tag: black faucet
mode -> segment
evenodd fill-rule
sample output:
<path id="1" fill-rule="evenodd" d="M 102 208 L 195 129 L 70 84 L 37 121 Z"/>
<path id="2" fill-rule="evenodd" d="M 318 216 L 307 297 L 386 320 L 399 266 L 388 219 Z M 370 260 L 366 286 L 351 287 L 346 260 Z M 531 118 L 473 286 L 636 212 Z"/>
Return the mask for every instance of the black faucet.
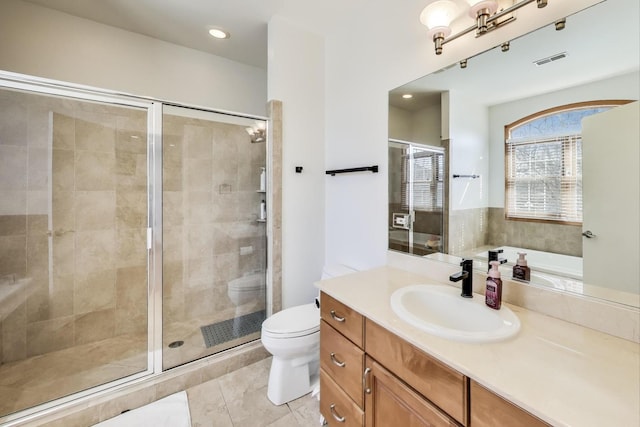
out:
<path id="1" fill-rule="evenodd" d="M 499 258 L 499 253 L 503 253 L 503 249 L 494 249 L 488 251 L 488 259 L 487 266 L 488 264 L 488 269 L 487 271 L 491 270 L 491 261 L 497 261 L 501 264 L 503 264 L 507 262 L 507 258 Z"/>
<path id="2" fill-rule="evenodd" d="M 473 287 L 472 283 L 473 267 L 473 259 L 463 259 L 460 265 L 462 266 L 462 271 L 452 275 L 448 278 L 453 282 L 463 281 L 462 286 L 462 291 L 461 296 L 465 298 L 473 298 Z"/>

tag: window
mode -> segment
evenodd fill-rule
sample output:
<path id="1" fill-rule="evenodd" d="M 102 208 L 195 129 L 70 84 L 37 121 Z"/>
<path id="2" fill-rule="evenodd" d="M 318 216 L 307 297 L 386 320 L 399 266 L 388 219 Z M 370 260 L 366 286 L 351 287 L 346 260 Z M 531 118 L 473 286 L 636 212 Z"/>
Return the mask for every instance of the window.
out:
<path id="1" fill-rule="evenodd" d="M 505 127 L 505 216 L 509 219 L 537 220 L 578 224 L 582 223 L 582 152 L 581 121 L 584 117 L 605 111 L 622 102 L 615 101 L 601 101 L 588 103 L 574 104 L 543 111 L 527 117 Z"/>
<path id="2" fill-rule="evenodd" d="M 401 202 L 403 208 L 409 208 L 410 202 L 409 197 L 413 196 L 413 209 L 424 211 L 439 211 L 443 209 L 444 189 L 444 156 L 443 152 L 412 146 L 407 152 L 403 159 L 402 166 L 402 189 Z"/>

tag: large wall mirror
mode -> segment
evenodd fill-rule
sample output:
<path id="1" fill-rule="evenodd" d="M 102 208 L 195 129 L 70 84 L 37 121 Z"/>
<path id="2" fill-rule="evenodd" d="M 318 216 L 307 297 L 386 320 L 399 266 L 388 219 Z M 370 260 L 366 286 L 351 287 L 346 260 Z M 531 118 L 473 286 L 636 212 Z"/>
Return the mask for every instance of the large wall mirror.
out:
<path id="1" fill-rule="evenodd" d="M 638 0 L 608 0 L 567 17 L 565 29 L 558 30 L 556 22 L 509 42 L 511 48 L 504 53 L 499 46 L 467 60 L 466 67 L 454 64 L 389 92 L 389 249 L 459 264 L 461 258 L 473 258 L 475 267 L 487 271 L 489 257 L 498 254 L 504 279 L 510 277 L 519 252 L 525 252 L 532 276 L 526 284 L 586 295 L 636 307 L 640 306 L 639 153 L 640 37 Z M 513 213 L 521 208 L 530 212 L 521 216 Z M 553 217 L 558 210 L 572 215 Z M 552 176 L 540 184 L 540 176 Z"/>

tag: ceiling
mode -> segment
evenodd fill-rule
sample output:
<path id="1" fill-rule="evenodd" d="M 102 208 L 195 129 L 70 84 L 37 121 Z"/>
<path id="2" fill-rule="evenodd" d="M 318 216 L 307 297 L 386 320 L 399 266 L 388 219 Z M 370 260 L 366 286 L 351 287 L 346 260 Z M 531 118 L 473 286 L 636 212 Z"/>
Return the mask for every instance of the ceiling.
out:
<path id="1" fill-rule="evenodd" d="M 24 0 L 24 1 L 104 24 L 219 56 L 248 65 L 265 68 L 267 64 L 267 23 L 275 14 L 321 36 L 366 4 L 366 0 L 324 0 L 320 1 L 302 0 L 92 0 Z M 217 40 L 208 35 L 208 30 L 214 27 L 222 28 L 232 34 L 228 40 Z"/>
<path id="2" fill-rule="evenodd" d="M 510 51 L 502 53 L 498 47 L 470 59 L 465 70 L 456 64 L 392 90 L 389 99 L 390 105 L 410 111 L 416 111 L 428 105 L 439 102 L 441 92 L 448 90 L 469 98 L 479 104 L 489 106 L 592 82 L 638 70 L 640 51 L 639 7 L 638 0 L 609 0 L 567 17 L 566 29 L 556 32 L 553 24 L 511 41 Z M 566 58 L 536 67 L 532 62 L 566 51 Z M 408 101 L 401 98 L 402 93 L 413 93 L 415 98 Z"/>
<path id="3" fill-rule="evenodd" d="M 567 18 L 567 27 L 564 31 L 539 30 L 534 43 L 527 35 L 511 42 L 511 51 L 503 53 L 495 49 L 484 55 L 469 59 L 469 67 L 462 71 L 457 65 L 440 74 L 432 74 L 427 81 L 420 79 L 392 92 L 390 102 L 398 107 L 413 110 L 418 109 L 443 90 L 456 88 L 491 105 L 525 96 L 534 89 L 539 93 L 553 90 L 566 85 L 561 74 L 549 71 L 562 66 L 584 83 L 638 68 L 638 57 L 640 50 L 638 23 L 638 0 L 609 0 Z M 352 18 L 368 4 L 367 0 L 324 0 L 320 2 L 308 0 L 22 0 L 35 4 L 94 21 L 265 69 L 267 65 L 267 23 L 276 15 L 314 33 L 325 35 L 338 25 Z M 536 68 L 531 66 L 532 61 L 561 52 L 567 51 L 569 56 L 558 63 Z M 211 37 L 207 31 L 215 26 L 232 33 L 230 39 L 218 40 Z M 411 102 L 399 99 L 400 91 L 411 90 L 415 96 Z M 480 85 L 472 73 L 478 73 L 485 82 Z M 594 53 L 598 53 L 598 60 L 593 60 Z"/>

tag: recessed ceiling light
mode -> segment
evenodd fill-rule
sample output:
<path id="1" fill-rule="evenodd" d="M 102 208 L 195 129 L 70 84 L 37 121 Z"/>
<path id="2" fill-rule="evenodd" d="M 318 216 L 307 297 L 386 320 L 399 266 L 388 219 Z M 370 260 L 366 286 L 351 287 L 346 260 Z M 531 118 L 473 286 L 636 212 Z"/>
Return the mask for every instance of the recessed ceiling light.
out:
<path id="1" fill-rule="evenodd" d="M 403 94 L 402 97 L 404 99 L 409 99 L 413 98 L 413 95 L 411 94 Z"/>
<path id="2" fill-rule="evenodd" d="M 230 34 L 227 32 L 223 30 L 215 28 L 209 30 L 209 34 L 215 38 L 220 39 L 225 39 L 230 38 Z"/>

